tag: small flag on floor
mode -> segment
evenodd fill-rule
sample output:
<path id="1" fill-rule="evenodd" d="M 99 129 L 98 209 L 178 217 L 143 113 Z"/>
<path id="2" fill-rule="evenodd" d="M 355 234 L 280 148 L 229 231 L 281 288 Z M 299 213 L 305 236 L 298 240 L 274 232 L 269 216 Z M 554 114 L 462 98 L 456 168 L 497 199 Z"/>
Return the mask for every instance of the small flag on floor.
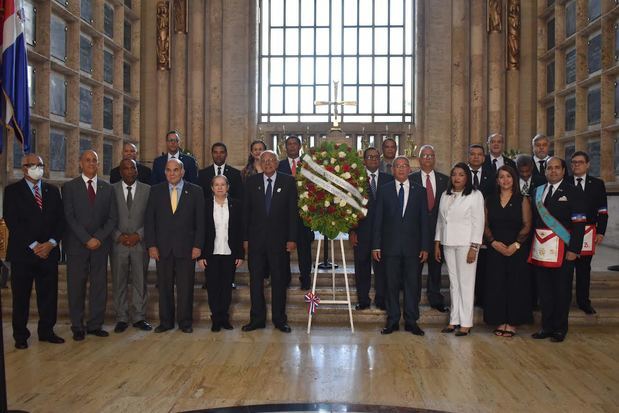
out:
<path id="1" fill-rule="evenodd" d="M 308 304 L 308 314 L 314 314 L 320 302 L 320 298 L 312 292 L 308 292 L 310 293 L 305 294 L 305 300 Z"/>
<path id="2" fill-rule="evenodd" d="M 24 29 L 25 14 L 22 0 L 1 0 L 4 12 L 0 17 L 1 21 L 2 45 L 1 68 L 2 76 L 1 80 L 2 94 L 0 101 L 6 136 L 8 137 L 9 129 L 13 130 L 16 138 L 20 141 L 24 153 L 29 152 L 30 113 L 29 109 L 27 52 Z M 2 144 L 0 140 L 0 153 L 2 150 Z"/>

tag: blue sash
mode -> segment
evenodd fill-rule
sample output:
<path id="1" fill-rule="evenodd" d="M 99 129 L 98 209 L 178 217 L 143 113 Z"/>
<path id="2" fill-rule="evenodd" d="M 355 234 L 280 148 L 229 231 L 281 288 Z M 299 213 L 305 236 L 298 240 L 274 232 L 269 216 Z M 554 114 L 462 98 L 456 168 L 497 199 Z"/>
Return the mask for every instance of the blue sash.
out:
<path id="1" fill-rule="evenodd" d="M 541 218 L 548 228 L 552 230 L 566 245 L 570 243 L 570 234 L 568 230 L 553 216 L 552 216 L 548 210 L 543 204 L 542 198 L 545 188 L 546 187 L 542 185 L 537 188 L 535 195 L 535 203 Z"/>

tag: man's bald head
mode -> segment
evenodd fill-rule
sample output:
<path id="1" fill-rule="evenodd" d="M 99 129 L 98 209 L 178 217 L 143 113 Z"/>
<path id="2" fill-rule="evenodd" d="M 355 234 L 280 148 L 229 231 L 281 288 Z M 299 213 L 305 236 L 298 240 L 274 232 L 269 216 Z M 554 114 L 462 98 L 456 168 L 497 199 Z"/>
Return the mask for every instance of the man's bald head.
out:
<path id="1" fill-rule="evenodd" d="M 83 174 L 91 179 L 97 175 L 99 162 L 97 153 L 93 150 L 86 150 L 81 154 L 80 159 L 80 166 Z"/>

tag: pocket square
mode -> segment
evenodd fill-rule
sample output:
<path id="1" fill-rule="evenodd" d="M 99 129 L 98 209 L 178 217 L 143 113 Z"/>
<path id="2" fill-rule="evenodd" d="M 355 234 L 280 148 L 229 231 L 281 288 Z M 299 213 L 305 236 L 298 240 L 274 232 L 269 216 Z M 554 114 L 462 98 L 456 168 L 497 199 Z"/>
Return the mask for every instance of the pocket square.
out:
<path id="1" fill-rule="evenodd" d="M 568 200 L 566 196 L 563 196 L 559 198 L 558 201 L 563 202 L 569 201 Z"/>

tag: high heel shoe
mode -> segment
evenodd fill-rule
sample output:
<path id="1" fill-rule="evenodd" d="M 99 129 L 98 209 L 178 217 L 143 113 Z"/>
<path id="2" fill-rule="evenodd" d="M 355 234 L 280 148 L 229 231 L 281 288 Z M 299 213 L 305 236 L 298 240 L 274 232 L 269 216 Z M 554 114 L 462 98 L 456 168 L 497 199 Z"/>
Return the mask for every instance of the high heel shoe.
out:
<path id="1" fill-rule="evenodd" d="M 447 326 L 441 330 L 441 333 L 453 333 L 456 329 L 457 326 Z"/>
<path id="2" fill-rule="evenodd" d="M 455 336 L 460 337 L 464 336 L 468 336 L 471 332 L 472 328 L 471 326 L 468 330 L 469 331 L 462 331 L 460 328 L 455 334 Z"/>

